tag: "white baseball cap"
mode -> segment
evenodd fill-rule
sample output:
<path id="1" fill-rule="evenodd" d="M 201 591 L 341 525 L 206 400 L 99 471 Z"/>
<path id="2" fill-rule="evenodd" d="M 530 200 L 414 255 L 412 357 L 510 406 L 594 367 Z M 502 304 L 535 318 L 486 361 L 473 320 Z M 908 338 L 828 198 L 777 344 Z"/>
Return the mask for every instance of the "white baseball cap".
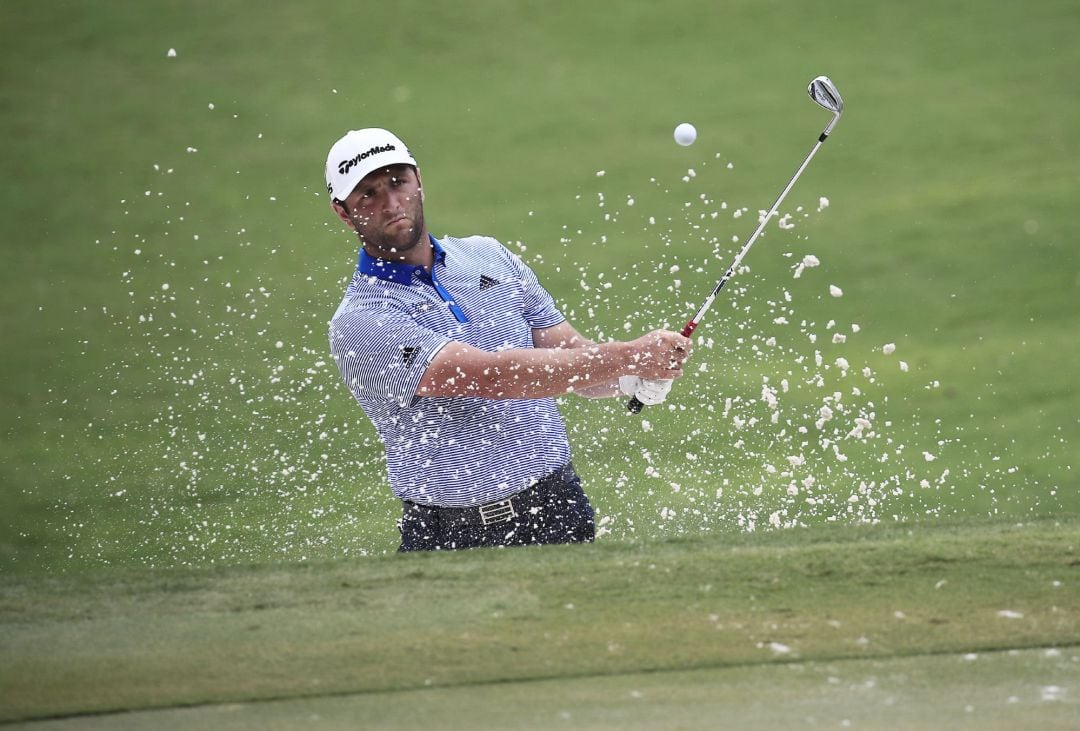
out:
<path id="1" fill-rule="evenodd" d="M 392 133 L 382 128 L 367 128 L 350 131 L 336 142 L 329 151 L 325 170 L 327 190 L 333 200 L 344 200 L 364 177 L 375 170 L 398 164 L 407 164 L 418 167 L 416 162 L 402 140 Z"/>

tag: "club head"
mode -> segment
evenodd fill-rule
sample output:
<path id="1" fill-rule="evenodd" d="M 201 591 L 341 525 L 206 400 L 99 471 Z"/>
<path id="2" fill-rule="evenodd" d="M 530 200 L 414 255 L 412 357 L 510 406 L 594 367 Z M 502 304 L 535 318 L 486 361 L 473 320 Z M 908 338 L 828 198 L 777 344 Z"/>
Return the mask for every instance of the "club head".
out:
<path id="1" fill-rule="evenodd" d="M 843 100 L 834 83 L 826 76 L 818 76 L 811 81 L 808 87 L 808 93 L 813 101 L 835 115 L 822 134 L 827 136 L 835 125 L 843 111 Z"/>

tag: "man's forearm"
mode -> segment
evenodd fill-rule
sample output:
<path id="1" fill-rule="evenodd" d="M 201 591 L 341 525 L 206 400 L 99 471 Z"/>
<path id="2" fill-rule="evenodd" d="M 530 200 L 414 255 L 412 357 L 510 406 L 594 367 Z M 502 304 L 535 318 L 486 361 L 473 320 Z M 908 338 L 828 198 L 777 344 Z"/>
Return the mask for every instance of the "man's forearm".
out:
<path id="1" fill-rule="evenodd" d="M 618 380 L 620 375 L 635 367 L 626 343 L 613 342 L 602 344 L 591 344 L 576 348 L 532 349 L 513 350 L 495 354 L 500 362 L 491 367 L 489 387 L 494 390 L 493 398 L 539 398 L 589 390 Z"/>
<path id="2" fill-rule="evenodd" d="M 609 398 L 623 395 L 617 378 L 611 381 L 594 383 L 572 390 L 575 395 L 587 398 Z M 558 333 L 563 337 L 554 341 L 550 336 L 545 338 L 550 344 L 541 347 L 572 348 L 592 346 L 598 343 L 583 336 L 571 327 L 568 332 Z M 538 336 L 534 332 L 534 337 Z"/>
<path id="3" fill-rule="evenodd" d="M 632 341 L 562 347 L 555 346 L 514 349 L 497 352 L 489 352 L 461 342 L 449 342 L 434 356 L 418 385 L 416 395 L 422 397 L 474 397 L 492 399 L 544 398 L 584 390 L 587 395 L 614 395 L 614 391 L 604 391 L 623 375 L 636 375 L 645 380 L 669 380 L 681 376 L 681 365 L 689 356 L 690 340 L 674 331 L 655 330 Z"/>
<path id="4" fill-rule="evenodd" d="M 626 343 L 615 342 L 574 348 L 513 349 L 494 353 L 477 350 L 454 342 L 444 347 L 458 352 L 440 353 L 429 369 L 418 390 L 418 396 L 469 396 L 493 399 L 541 398 L 601 387 L 617 381 L 619 376 L 635 369 L 631 350 Z"/>
<path id="5" fill-rule="evenodd" d="M 615 380 L 603 383 L 598 383 L 581 388 L 575 388 L 573 393 L 578 396 L 595 399 L 616 397 L 626 395 L 621 391 L 619 380 Z"/>

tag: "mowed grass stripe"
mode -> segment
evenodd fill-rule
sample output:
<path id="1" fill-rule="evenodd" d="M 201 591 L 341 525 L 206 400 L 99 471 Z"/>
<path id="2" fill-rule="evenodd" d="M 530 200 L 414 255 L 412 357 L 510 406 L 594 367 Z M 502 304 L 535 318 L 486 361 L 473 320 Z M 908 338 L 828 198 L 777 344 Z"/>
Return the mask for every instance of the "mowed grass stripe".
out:
<path id="1" fill-rule="evenodd" d="M 592 546 L 383 557 L 363 561 L 174 571 L 121 570 L 63 578 L 18 580 L 0 589 L 0 720 L 14 720 L 111 711 L 524 680 L 766 663 L 1071 645 L 1080 643 L 1080 600 L 1074 576 L 1080 563 L 1080 521 L 1071 519 L 1015 525 L 828 527 L 751 536 L 716 536 L 655 543 L 604 543 Z"/>
<path id="2" fill-rule="evenodd" d="M 880 729 L 976 729 L 990 731 L 1024 728 L 1075 729 L 1076 701 L 1070 694 L 1080 676 L 1079 647 L 1060 647 L 997 652 L 769 663 L 693 670 L 626 674 L 324 696 L 80 716 L 18 724 L 28 731 L 96 731 L 100 729 L 218 729 L 267 731 L 315 726 L 321 729 L 376 729 L 394 731 L 461 728 L 473 731 L 567 727 L 577 729 L 786 729 L 801 727 Z"/>

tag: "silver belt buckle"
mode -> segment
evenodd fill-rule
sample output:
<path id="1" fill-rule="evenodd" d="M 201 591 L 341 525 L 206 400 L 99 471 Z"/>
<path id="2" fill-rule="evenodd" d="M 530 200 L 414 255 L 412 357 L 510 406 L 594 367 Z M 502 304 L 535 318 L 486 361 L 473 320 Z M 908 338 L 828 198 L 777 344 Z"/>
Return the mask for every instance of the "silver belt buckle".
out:
<path id="1" fill-rule="evenodd" d="M 483 505 L 478 508 L 482 522 L 484 526 L 506 522 L 517 516 L 511 498 Z"/>

